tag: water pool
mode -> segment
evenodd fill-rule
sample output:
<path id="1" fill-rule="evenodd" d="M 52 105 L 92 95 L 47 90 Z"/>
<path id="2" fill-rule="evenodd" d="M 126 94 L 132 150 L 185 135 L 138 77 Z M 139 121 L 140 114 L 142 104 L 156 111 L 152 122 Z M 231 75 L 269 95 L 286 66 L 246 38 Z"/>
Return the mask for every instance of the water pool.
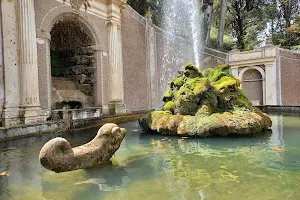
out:
<path id="1" fill-rule="evenodd" d="M 211 138 L 203 139 L 154 136 L 143 132 L 136 121 L 119 124 L 121 126 L 127 128 L 128 133 L 120 148 L 112 159 L 112 164 L 108 165 L 103 168 L 94 168 L 56 174 L 43 168 L 38 161 L 39 151 L 44 144 L 55 136 L 51 135 L 38 136 L 0 142 L 0 172 L 8 171 L 10 176 L 0 176 L 0 199 L 32 200 L 37 199 L 50 200 L 87 200 L 92 199 L 115 200 L 139 200 L 170 199 L 174 200 L 191 199 L 221 200 L 231 199 L 272 200 L 279 199 L 300 200 L 300 117 L 274 115 L 270 117 L 273 121 L 272 131 L 267 131 L 255 137 L 241 137 Z M 97 129 L 89 129 L 64 136 L 75 146 L 88 142 L 95 136 Z"/>

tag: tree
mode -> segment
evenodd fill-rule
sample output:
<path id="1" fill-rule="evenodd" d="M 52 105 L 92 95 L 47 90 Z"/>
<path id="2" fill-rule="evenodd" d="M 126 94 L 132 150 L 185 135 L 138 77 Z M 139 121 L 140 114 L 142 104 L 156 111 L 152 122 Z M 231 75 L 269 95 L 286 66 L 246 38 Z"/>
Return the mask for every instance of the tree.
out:
<path id="1" fill-rule="evenodd" d="M 279 5 L 280 13 L 283 19 L 284 19 L 285 27 L 286 28 L 290 27 L 291 23 L 292 20 L 295 19 L 298 9 L 299 11 L 299 7 L 300 1 L 298 0 L 279 0 Z"/>
<path id="2" fill-rule="evenodd" d="M 129 5 L 136 11 L 140 14 L 140 15 L 145 16 L 150 9 L 152 16 L 152 17 L 154 24 L 159 25 L 161 22 L 162 10 L 162 6 L 163 0 L 128 0 L 127 3 Z"/>
<path id="3" fill-rule="evenodd" d="M 225 27 L 226 16 L 227 8 L 227 2 L 229 1 L 225 0 L 222 0 L 222 3 L 220 17 L 220 21 L 218 31 L 217 44 L 219 48 L 222 48 L 223 44 L 224 31 Z"/>
<path id="4" fill-rule="evenodd" d="M 287 28 L 283 35 L 276 35 L 274 36 L 276 40 L 275 39 L 276 44 L 283 48 L 296 50 L 300 50 L 300 15 L 297 15 L 294 24 Z"/>
<path id="5" fill-rule="evenodd" d="M 230 9 L 229 9 L 231 16 L 232 23 L 231 25 L 232 31 L 232 35 L 237 38 L 237 45 L 240 50 L 251 50 L 255 45 L 259 43 L 257 39 L 259 34 L 265 29 L 266 25 L 264 18 L 265 4 L 266 0 L 230 0 Z"/>
<path id="6" fill-rule="evenodd" d="M 271 6 L 273 6 L 273 9 L 271 13 L 267 17 L 272 20 L 272 28 L 271 35 L 272 41 L 275 45 L 279 45 L 283 48 L 287 48 L 289 49 L 294 48 L 295 45 L 300 44 L 299 42 L 299 38 L 295 32 L 291 31 L 297 22 L 299 17 L 296 16 L 300 14 L 300 0 L 272 0 Z M 293 24 L 291 23 L 296 22 Z"/>
<path id="7" fill-rule="evenodd" d="M 202 8 L 204 15 L 204 27 L 206 31 L 206 37 L 205 41 L 206 45 L 209 45 L 210 41 L 210 35 L 212 23 L 213 7 L 213 0 L 204 0 L 203 3 L 203 8 Z"/>

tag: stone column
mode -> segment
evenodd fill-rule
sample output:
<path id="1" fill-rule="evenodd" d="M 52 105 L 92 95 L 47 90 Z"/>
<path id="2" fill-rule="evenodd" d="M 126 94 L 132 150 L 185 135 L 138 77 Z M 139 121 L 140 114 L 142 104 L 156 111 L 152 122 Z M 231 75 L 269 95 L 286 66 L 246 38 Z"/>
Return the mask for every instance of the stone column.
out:
<path id="1" fill-rule="evenodd" d="M 49 32 L 43 32 L 39 30 L 37 32 L 37 42 L 38 62 L 37 60 L 38 66 L 39 88 L 39 93 L 40 107 L 43 109 L 47 110 L 50 116 L 51 110 L 51 98 L 52 94 L 50 93 L 52 92 L 51 87 L 51 61 L 50 48 L 51 36 Z"/>
<path id="2" fill-rule="evenodd" d="M 102 57 L 102 51 L 96 46 L 94 50 L 95 50 L 96 63 L 95 74 L 95 79 L 94 90 L 95 106 L 99 106 L 102 105 L 102 76 L 102 69 L 101 71 L 102 64 L 102 60 L 101 55 Z"/>
<path id="3" fill-rule="evenodd" d="M 23 115 L 24 123 L 29 124 L 41 122 L 46 120 L 46 115 L 41 113 L 39 97 L 38 73 L 37 56 L 37 51 L 36 28 L 35 21 L 34 0 L 18 0 L 18 5 L 19 39 L 19 55 L 21 83 L 21 106 L 24 110 Z"/>
<path id="4" fill-rule="evenodd" d="M 235 78 L 239 78 L 239 68 L 237 67 L 235 68 L 231 68 L 230 71 L 231 69 L 231 73 Z"/>
<path id="5" fill-rule="evenodd" d="M 3 47 L 2 49 L 3 45 L 2 30 L 2 10 L 0 6 L 0 115 L 2 116 L 3 107 L 4 103 L 4 76 L 3 72 L 4 74 L 3 65 Z M 2 117 L 0 120 L 2 124 Z M 0 4 L 1 6 L 1 1 Z"/>
<path id="6" fill-rule="evenodd" d="M 109 55 L 110 77 L 110 100 L 109 107 L 110 113 L 108 114 L 121 114 L 126 113 L 126 109 L 124 104 L 123 89 L 123 82 L 122 59 L 122 47 L 121 42 L 122 44 L 121 35 L 121 28 L 120 23 L 114 20 L 111 20 L 107 22 L 107 23 L 109 30 Z M 115 113 L 112 113 L 111 110 L 115 110 Z"/>
<path id="7" fill-rule="evenodd" d="M 276 93 L 277 89 L 276 78 L 276 65 L 268 64 L 269 65 L 265 65 L 265 104 L 268 105 L 277 105 L 277 97 Z"/>
<path id="8" fill-rule="evenodd" d="M 3 50 L 4 80 L 4 107 L 2 115 L 3 121 L 3 126 L 8 127 L 14 126 L 20 124 L 19 113 L 20 101 L 19 92 L 20 94 L 19 73 L 18 50 L 18 25 L 17 12 L 16 8 L 17 2 L 15 1 L 1 1 L 2 19 L 3 46 Z"/>

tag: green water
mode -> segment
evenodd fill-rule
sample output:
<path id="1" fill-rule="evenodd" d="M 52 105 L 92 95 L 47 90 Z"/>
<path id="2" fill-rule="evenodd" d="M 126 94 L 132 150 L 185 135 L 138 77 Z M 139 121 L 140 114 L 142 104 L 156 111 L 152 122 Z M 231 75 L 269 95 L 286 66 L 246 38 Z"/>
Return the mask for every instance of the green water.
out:
<path id="1" fill-rule="evenodd" d="M 167 199 L 178 200 L 185 199 L 220 200 L 233 199 L 244 200 L 248 199 L 255 200 L 300 200 L 300 117 L 272 115 L 273 125 L 272 130 L 254 137 L 240 138 L 215 138 L 203 139 L 154 136 L 143 133 L 136 122 L 124 123 L 119 125 L 128 129 L 127 135 L 116 155 L 112 159 L 112 164 L 101 169 L 95 168 L 57 174 L 45 169 L 39 164 L 38 157 L 39 151 L 45 142 L 54 137 L 53 135 L 27 138 L 4 142 L 0 142 L 0 171 L 10 171 L 10 176 L 0 176 L 0 200 L 19 199 L 31 200 L 35 199 L 52 200 L 102 199 L 107 200 L 156 200 Z M 74 146 L 87 142 L 95 136 L 97 129 L 91 129 L 86 131 L 81 131 L 65 136 Z"/>

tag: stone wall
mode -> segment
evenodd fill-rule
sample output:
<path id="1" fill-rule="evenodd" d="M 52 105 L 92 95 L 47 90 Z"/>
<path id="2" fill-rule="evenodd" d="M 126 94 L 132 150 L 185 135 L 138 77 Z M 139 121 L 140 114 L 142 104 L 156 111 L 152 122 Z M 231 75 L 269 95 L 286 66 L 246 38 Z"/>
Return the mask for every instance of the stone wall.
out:
<path id="1" fill-rule="evenodd" d="M 291 105 L 293 106 L 300 105 L 300 99 L 298 94 L 300 93 L 300 76 L 299 78 L 300 70 L 300 54 L 299 52 L 291 51 L 281 49 L 280 48 L 278 57 L 280 68 L 281 74 L 281 78 L 277 81 L 281 80 L 281 89 L 282 105 Z"/>
<path id="2" fill-rule="evenodd" d="M 123 68 L 124 94 L 124 98 L 127 111 L 135 111 L 144 110 L 148 109 L 148 91 L 149 89 L 147 81 L 146 51 L 147 48 L 146 43 L 146 38 L 145 19 L 129 7 L 128 7 L 122 11 L 122 46 Z"/>
<path id="3" fill-rule="evenodd" d="M 208 68 L 212 68 L 217 66 L 218 65 L 228 63 L 228 57 L 227 53 L 222 52 L 217 50 L 205 47 L 204 46 L 203 53 L 203 59 L 202 64 L 204 69 Z"/>
<path id="4" fill-rule="evenodd" d="M 178 71 L 182 71 L 186 62 L 194 62 L 193 45 L 191 41 L 185 39 L 171 34 L 154 25 L 151 20 L 141 16 L 130 7 L 126 7 L 123 11 L 122 31 L 123 47 L 123 58 L 125 103 L 129 110 L 134 110 L 152 108 L 159 108 L 162 104 L 162 97 L 168 86 L 170 80 L 178 75 Z M 203 48 L 201 53 L 202 69 L 216 66 L 216 65 L 227 63 L 227 54 L 222 52 L 207 48 Z"/>

